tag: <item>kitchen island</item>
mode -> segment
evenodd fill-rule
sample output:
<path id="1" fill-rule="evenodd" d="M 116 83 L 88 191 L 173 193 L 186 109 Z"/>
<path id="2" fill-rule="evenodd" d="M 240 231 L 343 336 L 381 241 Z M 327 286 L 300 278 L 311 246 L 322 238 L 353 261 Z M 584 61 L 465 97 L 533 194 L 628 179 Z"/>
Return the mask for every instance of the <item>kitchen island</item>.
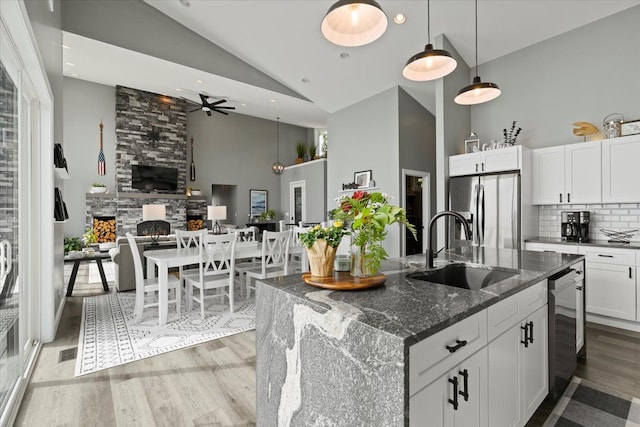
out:
<path id="1" fill-rule="evenodd" d="M 551 276 L 582 260 L 579 255 L 468 247 L 444 252 L 436 259 L 435 270 L 453 262 L 514 271 L 514 276 L 479 290 L 468 290 L 407 278 L 408 273 L 425 271 L 425 256 L 419 255 L 386 261 L 381 270 L 388 276 L 385 285 L 361 291 L 344 292 L 319 289 L 303 284 L 300 274 L 258 282 L 256 297 L 257 397 L 257 425 L 369 425 L 394 426 L 409 425 L 411 374 L 410 370 L 412 350 L 458 325 L 483 316 L 484 339 L 486 345 L 486 309 L 541 282 Z M 461 358 L 477 344 L 474 340 L 466 347 L 452 356 Z M 486 397 L 478 404 L 486 406 Z"/>

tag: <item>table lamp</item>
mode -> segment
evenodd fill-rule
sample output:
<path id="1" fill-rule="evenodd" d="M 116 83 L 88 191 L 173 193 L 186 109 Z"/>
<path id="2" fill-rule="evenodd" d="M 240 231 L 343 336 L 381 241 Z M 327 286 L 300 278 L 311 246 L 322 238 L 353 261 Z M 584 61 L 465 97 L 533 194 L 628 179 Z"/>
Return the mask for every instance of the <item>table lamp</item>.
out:
<path id="1" fill-rule="evenodd" d="M 166 220 L 166 205 L 143 205 L 143 221 L 147 221 Z M 159 234 L 157 228 L 155 224 L 151 224 L 150 230 L 152 245 L 158 245 Z"/>
<path id="2" fill-rule="evenodd" d="M 212 228 L 214 234 L 220 234 L 220 229 L 219 220 L 227 220 L 227 206 L 207 206 L 207 219 L 215 221 L 215 222 Z"/>

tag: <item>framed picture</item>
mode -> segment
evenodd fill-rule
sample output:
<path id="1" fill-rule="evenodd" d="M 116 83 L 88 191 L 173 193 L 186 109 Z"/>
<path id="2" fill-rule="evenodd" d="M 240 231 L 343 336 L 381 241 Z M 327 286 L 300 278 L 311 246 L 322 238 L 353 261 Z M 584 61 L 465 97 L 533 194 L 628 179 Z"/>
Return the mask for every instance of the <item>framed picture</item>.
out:
<path id="1" fill-rule="evenodd" d="M 479 140 L 480 139 L 468 139 L 470 140 L 465 140 L 465 153 L 471 153 L 480 151 Z"/>
<path id="2" fill-rule="evenodd" d="M 250 189 L 250 212 L 251 216 L 258 216 L 263 213 L 267 211 L 267 190 L 260 190 Z"/>
<path id="3" fill-rule="evenodd" d="M 640 134 L 640 120 L 636 120 L 634 121 L 622 122 L 620 126 L 621 126 L 621 136 L 626 136 L 631 135 Z"/>
<path id="4" fill-rule="evenodd" d="M 370 186 L 370 182 L 372 178 L 372 170 L 368 170 L 364 171 L 354 172 L 354 181 L 358 186 L 358 188 L 368 187 Z"/>

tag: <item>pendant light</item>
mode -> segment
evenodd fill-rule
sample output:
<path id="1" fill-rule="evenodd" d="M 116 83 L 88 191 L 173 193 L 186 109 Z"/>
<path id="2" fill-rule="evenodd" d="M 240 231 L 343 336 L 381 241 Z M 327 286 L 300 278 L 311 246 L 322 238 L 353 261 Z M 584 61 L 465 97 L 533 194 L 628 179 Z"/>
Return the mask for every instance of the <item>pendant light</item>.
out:
<path id="1" fill-rule="evenodd" d="M 380 37 L 385 31 L 387 27 L 388 21 L 387 17 L 378 3 L 373 0 L 339 0 L 330 7 L 321 24 L 321 29 L 322 33 L 327 40 L 337 45 L 352 47 L 365 45 L 374 41 Z"/>
<path id="2" fill-rule="evenodd" d="M 478 72 L 478 50 L 477 9 L 477 0 L 475 0 L 475 51 L 476 75 L 473 79 L 472 84 L 465 87 L 460 90 L 454 100 L 456 104 L 465 105 L 474 105 L 490 101 L 498 97 L 502 93 L 497 84 L 488 82 L 482 82 Z"/>
<path id="3" fill-rule="evenodd" d="M 433 49 L 430 38 L 430 0 L 427 0 L 427 24 L 428 42 L 423 51 L 412 56 L 407 62 L 402 72 L 403 76 L 408 79 L 414 81 L 427 81 L 437 79 L 446 76 L 456 69 L 457 62 L 447 50 Z"/>
<path id="4" fill-rule="evenodd" d="M 277 160 L 272 166 L 272 172 L 277 175 L 281 175 L 282 174 L 284 170 L 284 166 L 279 162 L 279 117 L 277 117 Z"/>

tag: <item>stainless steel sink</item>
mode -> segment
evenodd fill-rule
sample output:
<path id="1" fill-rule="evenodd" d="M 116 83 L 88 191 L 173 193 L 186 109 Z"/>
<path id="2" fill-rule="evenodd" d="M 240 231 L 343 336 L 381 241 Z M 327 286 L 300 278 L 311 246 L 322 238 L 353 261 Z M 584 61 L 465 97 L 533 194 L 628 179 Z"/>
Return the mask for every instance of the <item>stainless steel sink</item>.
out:
<path id="1" fill-rule="evenodd" d="M 465 289 L 477 290 L 499 282 L 514 276 L 520 273 L 516 270 L 500 269 L 492 269 L 484 267 L 476 267 L 463 264 L 450 264 L 440 269 L 431 271 L 412 273 L 407 276 L 412 279 L 447 285 Z"/>

